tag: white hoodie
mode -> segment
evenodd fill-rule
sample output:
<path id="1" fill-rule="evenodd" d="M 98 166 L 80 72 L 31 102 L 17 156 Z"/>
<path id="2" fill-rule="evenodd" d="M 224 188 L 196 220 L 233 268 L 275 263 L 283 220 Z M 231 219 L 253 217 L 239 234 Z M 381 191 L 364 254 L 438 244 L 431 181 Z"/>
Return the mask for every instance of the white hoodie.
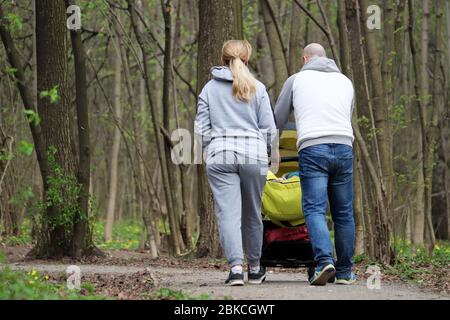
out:
<path id="1" fill-rule="evenodd" d="M 275 109 L 275 116 L 278 128 L 282 130 L 287 121 L 292 107 L 295 114 L 297 134 L 297 149 L 300 150 L 309 146 L 328 143 L 346 144 L 351 146 L 354 139 L 351 122 L 353 105 L 354 93 L 352 82 L 340 72 L 333 60 L 326 58 L 316 57 L 307 62 L 299 73 L 293 75 L 287 80 L 277 101 Z"/>

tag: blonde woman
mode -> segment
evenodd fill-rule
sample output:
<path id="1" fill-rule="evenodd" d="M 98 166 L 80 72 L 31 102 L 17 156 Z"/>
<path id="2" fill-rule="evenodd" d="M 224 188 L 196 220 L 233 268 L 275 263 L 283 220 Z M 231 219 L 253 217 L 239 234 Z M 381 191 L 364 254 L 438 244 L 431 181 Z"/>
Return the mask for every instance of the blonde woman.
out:
<path id="1" fill-rule="evenodd" d="M 224 282 L 228 285 L 244 285 L 243 267 L 244 259 L 244 250 L 248 264 L 248 283 L 259 284 L 265 280 L 265 270 L 260 264 L 263 234 L 261 214 L 261 196 L 268 168 L 268 156 L 271 142 L 270 135 L 276 128 L 269 98 L 264 85 L 255 79 L 247 67 L 252 51 L 249 41 L 231 40 L 224 44 L 222 52 L 222 66 L 211 68 L 212 79 L 205 85 L 198 99 L 198 108 L 195 124 L 195 132 L 202 137 L 202 143 L 205 150 L 208 180 L 215 199 L 215 207 L 222 248 L 231 268 L 228 279 Z"/>

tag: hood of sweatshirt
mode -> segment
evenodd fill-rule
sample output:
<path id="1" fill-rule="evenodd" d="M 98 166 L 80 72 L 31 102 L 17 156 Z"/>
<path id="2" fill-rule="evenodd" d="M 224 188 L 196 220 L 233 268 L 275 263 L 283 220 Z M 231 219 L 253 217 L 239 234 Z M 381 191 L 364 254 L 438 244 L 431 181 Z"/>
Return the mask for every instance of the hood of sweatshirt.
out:
<path id="1" fill-rule="evenodd" d="M 315 57 L 311 59 L 303 66 L 303 67 L 301 71 L 311 70 L 325 72 L 336 72 L 341 73 L 334 60 L 324 57 Z"/>
<path id="2" fill-rule="evenodd" d="M 227 67 L 222 66 L 218 67 L 217 66 L 211 68 L 211 74 L 214 80 L 233 82 L 234 77 L 230 69 Z"/>

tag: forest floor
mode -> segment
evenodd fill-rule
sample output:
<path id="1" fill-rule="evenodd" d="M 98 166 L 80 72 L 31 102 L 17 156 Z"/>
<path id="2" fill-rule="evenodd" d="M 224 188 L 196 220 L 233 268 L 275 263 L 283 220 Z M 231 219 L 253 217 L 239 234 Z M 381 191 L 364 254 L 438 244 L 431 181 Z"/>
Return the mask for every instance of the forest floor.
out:
<path id="1" fill-rule="evenodd" d="M 26 246 L 0 246 L 0 250 L 4 252 L 6 257 L 6 263 L 13 269 L 39 272 L 49 277 L 50 281 L 63 282 L 67 279 L 66 270 L 67 266 L 75 264 L 80 267 L 82 276 L 81 283 L 89 283 L 89 287 L 93 287 L 96 295 L 102 295 L 120 299 L 260 299 L 264 300 L 273 299 L 395 299 L 450 299 L 450 294 L 447 290 L 437 287 L 424 287 L 402 281 L 396 278 L 382 273 L 380 289 L 368 289 L 366 282 L 369 274 L 365 274 L 366 265 L 357 264 L 355 268 L 359 281 L 353 286 L 340 286 L 332 284 L 321 287 L 311 287 L 307 281 L 306 269 L 291 269 L 269 268 L 266 282 L 262 285 L 246 285 L 242 287 L 228 287 L 222 284 L 227 275 L 227 267 L 223 260 L 189 259 L 173 259 L 167 258 L 151 259 L 148 254 L 135 251 L 121 250 L 107 250 L 107 258 L 93 258 L 75 263 L 69 259 L 60 261 L 34 260 L 27 259 L 26 254 L 30 248 Z M 447 284 L 442 287 L 447 288 L 449 278 L 442 278 Z"/>

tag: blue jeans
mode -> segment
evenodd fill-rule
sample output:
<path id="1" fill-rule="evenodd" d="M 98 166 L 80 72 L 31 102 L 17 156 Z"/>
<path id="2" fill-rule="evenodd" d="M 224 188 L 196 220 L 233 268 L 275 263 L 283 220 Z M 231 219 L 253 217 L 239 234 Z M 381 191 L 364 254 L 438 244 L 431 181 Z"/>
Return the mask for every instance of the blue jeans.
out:
<path id="1" fill-rule="evenodd" d="M 353 160 L 352 147 L 341 144 L 319 144 L 302 149 L 299 154 L 299 165 L 302 193 L 302 205 L 312 245 L 314 256 L 318 269 L 329 263 L 335 265 L 337 278 L 345 278 L 350 276 L 352 267 L 352 257 L 354 253 L 355 229 L 353 210 Z M 327 197 L 329 201 L 331 214 L 334 224 L 337 261 L 333 260 L 333 248 L 326 220 Z"/>

